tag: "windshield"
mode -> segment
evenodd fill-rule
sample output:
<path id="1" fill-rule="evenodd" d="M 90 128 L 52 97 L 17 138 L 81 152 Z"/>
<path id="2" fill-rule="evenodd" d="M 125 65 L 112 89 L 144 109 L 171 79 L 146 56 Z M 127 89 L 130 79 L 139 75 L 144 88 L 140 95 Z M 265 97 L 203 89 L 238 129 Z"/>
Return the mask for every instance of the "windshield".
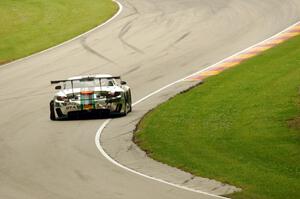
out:
<path id="1" fill-rule="evenodd" d="M 104 86 L 112 86 L 116 85 L 116 81 L 113 79 L 83 79 L 79 80 L 73 80 L 73 88 L 89 88 L 100 87 L 101 84 L 102 88 Z M 68 89 L 72 88 L 71 81 L 68 81 L 64 83 L 64 89 Z"/>

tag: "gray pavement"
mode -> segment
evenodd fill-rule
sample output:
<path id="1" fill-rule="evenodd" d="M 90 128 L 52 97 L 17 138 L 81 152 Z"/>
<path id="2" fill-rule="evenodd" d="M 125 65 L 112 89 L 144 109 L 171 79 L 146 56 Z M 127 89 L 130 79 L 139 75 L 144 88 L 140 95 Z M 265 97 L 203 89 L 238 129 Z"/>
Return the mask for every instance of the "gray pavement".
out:
<path id="1" fill-rule="evenodd" d="M 54 92 L 49 80 L 64 78 L 75 75 L 94 73 L 108 73 L 122 76 L 132 88 L 134 101 L 139 99 L 163 86 L 216 62 L 277 33 L 300 19 L 300 0 L 250 0 L 246 1 L 238 0 L 128 0 L 120 2 L 124 5 L 124 11 L 115 20 L 103 27 L 81 38 L 41 54 L 22 61 L 0 67 L 0 161 L 0 198 L 13 199 L 94 198 L 130 199 L 139 198 L 214 198 L 207 196 L 179 189 L 144 178 L 128 172 L 112 164 L 101 155 L 94 144 L 95 133 L 104 120 L 86 120 L 53 122 L 49 120 L 48 103 Z M 183 83 L 170 88 L 135 107 L 133 112 L 126 118 L 114 119 L 104 132 L 102 143 L 109 154 L 132 167 L 147 172 L 153 176 L 160 175 L 162 167 L 150 164 L 143 170 L 144 165 L 136 161 L 142 152 L 133 150 L 123 151 L 131 142 L 130 131 L 127 137 L 120 134 L 125 132 L 122 127 L 131 128 L 143 114 L 177 92 L 191 85 Z M 165 178 L 182 182 L 181 177 L 177 178 L 177 171 L 172 171 L 169 175 L 164 172 Z"/>

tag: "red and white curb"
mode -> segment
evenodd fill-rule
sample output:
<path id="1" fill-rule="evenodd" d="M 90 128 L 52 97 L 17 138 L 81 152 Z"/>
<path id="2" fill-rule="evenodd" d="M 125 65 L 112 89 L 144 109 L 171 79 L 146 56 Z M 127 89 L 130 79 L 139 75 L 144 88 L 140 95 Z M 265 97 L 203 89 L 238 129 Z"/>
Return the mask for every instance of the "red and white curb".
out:
<path id="1" fill-rule="evenodd" d="M 241 52 L 223 60 L 217 64 L 216 64 L 212 67 L 208 68 L 204 71 L 200 71 L 189 77 L 184 80 L 187 81 L 201 81 L 208 77 L 216 75 L 229 68 L 230 68 L 234 67 L 248 59 L 260 54 L 265 51 L 278 45 L 283 42 L 292 38 L 298 35 L 300 35 L 300 22 L 298 22 L 285 30 L 274 36 Z"/>

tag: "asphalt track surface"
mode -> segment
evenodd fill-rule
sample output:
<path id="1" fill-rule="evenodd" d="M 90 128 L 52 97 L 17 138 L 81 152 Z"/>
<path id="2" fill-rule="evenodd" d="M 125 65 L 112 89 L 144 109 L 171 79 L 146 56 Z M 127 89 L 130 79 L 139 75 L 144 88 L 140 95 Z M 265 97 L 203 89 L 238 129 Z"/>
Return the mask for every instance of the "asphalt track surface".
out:
<path id="1" fill-rule="evenodd" d="M 132 88 L 134 102 L 165 85 L 166 85 L 212 64 L 271 36 L 282 30 L 300 19 L 300 0 L 250 0 L 246 1 L 236 0 L 130 0 L 121 2 L 124 7 L 123 12 L 109 24 L 69 43 L 24 60 L 0 67 L 0 161 L 0 198 L 11 199 L 48 199 L 58 198 L 67 199 L 72 198 L 105 199 L 176 198 L 215 198 L 209 196 L 180 189 L 136 175 L 114 165 L 101 155 L 94 143 L 95 133 L 106 119 L 94 119 L 53 122 L 49 120 L 49 102 L 54 92 L 49 80 L 64 78 L 75 75 L 95 73 L 108 73 L 122 76 Z M 119 139 L 109 144 L 112 139 L 111 132 L 116 133 L 125 125 L 137 120 L 144 113 L 177 92 L 188 87 L 191 83 L 182 83 L 164 91 L 137 105 L 127 118 L 113 119 L 111 126 L 104 133 L 102 142 L 105 148 L 113 154 Z"/>

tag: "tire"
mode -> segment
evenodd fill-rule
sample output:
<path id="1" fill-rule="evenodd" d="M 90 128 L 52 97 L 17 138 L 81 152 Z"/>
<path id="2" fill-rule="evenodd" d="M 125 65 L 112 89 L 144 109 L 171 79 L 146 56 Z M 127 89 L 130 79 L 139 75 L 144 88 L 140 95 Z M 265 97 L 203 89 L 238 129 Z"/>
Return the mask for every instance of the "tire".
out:
<path id="1" fill-rule="evenodd" d="M 50 103 L 50 119 L 53 121 L 57 120 L 56 119 L 55 114 L 54 110 L 55 112 L 54 107 L 54 102 L 53 99 Z"/>
<path id="2" fill-rule="evenodd" d="M 128 112 L 127 110 L 128 104 L 128 102 L 125 96 L 125 101 L 124 106 L 125 104 L 124 109 L 124 111 L 122 115 L 125 116 L 126 116 Z"/>
<path id="3" fill-rule="evenodd" d="M 132 111 L 132 106 L 131 93 L 130 88 L 127 93 L 124 93 L 124 101 L 125 99 L 124 106 L 124 110 L 121 114 L 122 116 L 126 116 L 128 113 Z"/>
<path id="4" fill-rule="evenodd" d="M 124 106 L 124 110 L 122 113 L 122 107 L 120 111 L 120 113 L 119 111 L 120 116 L 126 116 L 128 112 L 127 111 L 127 102 L 125 98 Z"/>
<path id="5" fill-rule="evenodd" d="M 131 91 L 129 88 L 128 93 L 128 98 L 129 108 L 128 112 L 132 112 L 132 102 Z"/>

